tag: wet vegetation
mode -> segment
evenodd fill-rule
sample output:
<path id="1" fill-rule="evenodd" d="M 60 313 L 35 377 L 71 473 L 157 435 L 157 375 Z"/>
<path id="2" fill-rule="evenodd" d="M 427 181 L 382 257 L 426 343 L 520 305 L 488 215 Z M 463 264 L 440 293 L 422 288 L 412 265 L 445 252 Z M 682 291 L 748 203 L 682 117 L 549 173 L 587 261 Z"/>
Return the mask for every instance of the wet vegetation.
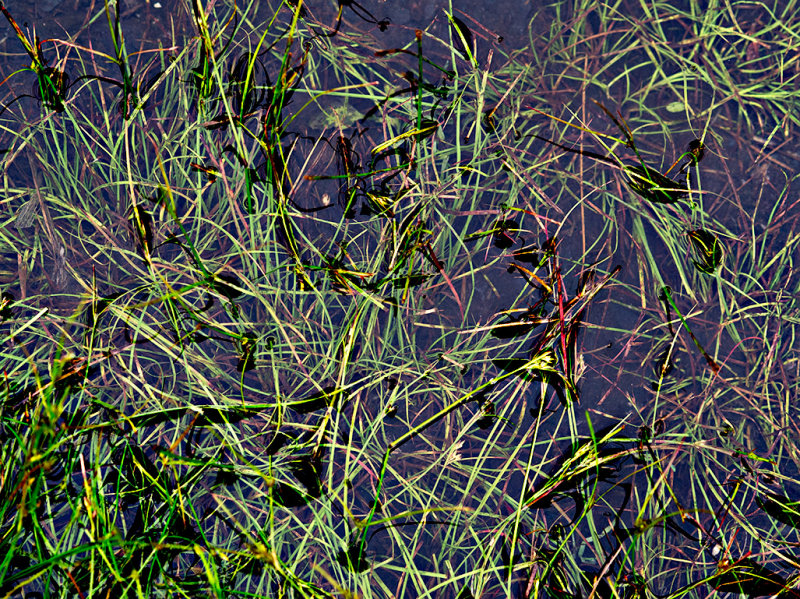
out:
<path id="1" fill-rule="evenodd" d="M 0 93 L 0 147 L 2 151 L 0 473 L 0 597 L 583 597 L 800 596 L 800 388 L 799 155 L 796 151 L 800 5 L 789 2 L 555 2 L 514 17 L 528 21 L 528 41 L 517 49 L 480 18 L 446 4 L 429 22 L 394 24 L 378 2 L 177 2 L 158 40 L 136 39 L 117 4 L 106 1 L 75 32 L 43 31 L 2 5 L 6 37 Z"/>

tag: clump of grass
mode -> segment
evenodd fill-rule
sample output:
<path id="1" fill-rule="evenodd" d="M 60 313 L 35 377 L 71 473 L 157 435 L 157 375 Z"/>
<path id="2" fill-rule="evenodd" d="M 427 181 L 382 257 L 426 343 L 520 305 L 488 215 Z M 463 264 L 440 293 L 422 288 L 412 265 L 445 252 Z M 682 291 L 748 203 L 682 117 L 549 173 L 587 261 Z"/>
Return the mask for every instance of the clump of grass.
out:
<path id="1" fill-rule="evenodd" d="M 534 16 L 533 51 L 508 53 L 486 27 L 453 7 L 424 30 L 401 30 L 405 45 L 385 47 L 385 20 L 353 2 L 334 10 L 285 2 L 262 24 L 254 8 L 193 2 L 176 24 L 191 33 L 163 48 L 129 51 L 121 17 L 106 4 L 111 53 L 63 39 L 40 44 L 20 28 L 14 31 L 32 65 L 5 80 L 2 120 L 6 257 L 2 300 L 3 354 L 0 586 L 4 595 L 93 596 L 229 595 L 280 596 L 681 596 L 700 588 L 751 595 L 792 593 L 798 471 L 793 398 L 797 393 L 795 180 L 781 139 L 797 125 L 787 101 L 791 67 L 771 59 L 800 26 L 787 12 L 778 36 L 769 10 L 744 31 L 749 5 L 703 15 L 654 2 L 636 6 L 559 5 Z M 753 158 L 786 175 L 773 195 L 767 176 L 753 193 L 739 174 Z M 731 132 L 740 117 L 747 127 L 764 126 L 757 147 Z M 747 69 L 726 66 L 743 55 Z M 746 149 L 737 168 L 734 143 Z"/>

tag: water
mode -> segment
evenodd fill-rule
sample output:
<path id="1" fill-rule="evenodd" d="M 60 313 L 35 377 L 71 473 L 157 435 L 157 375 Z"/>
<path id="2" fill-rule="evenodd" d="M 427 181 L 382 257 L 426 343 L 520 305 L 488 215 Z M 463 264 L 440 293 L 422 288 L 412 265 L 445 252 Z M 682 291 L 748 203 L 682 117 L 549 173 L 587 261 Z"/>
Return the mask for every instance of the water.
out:
<path id="1" fill-rule="evenodd" d="M 208 406 L 221 399 L 273 404 L 290 388 L 293 400 L 316 393 L 308 378 L 323 386 L 365 389 L 336 412 L 284 412 L 280 431 L 292 431 L 282 448 L 270 409 L 237 423 L 197 423 L 189 412 L 169 423 L 146 421 L 124 432 L 154 471 L 170 476 L 157 457 L 170 448 L 220 462 L 191 487 L 190 498 L 207 535 L 243 552 L 255 530 L 268 530 L 275 515 L 263 505 L 273 486 L 252 468 L 279 472 L 277 498 L 289 507 L 278 516 L 309 523 L 316 513 L 341 540 L 358 534 L 354 521 L 369 512 L 377 483 L 376 458 L 366 447 L 383 447 L 497 373 L 490 361 L 463 364 L 458 343 L 441 331 L 463 326 L 463 338 L 498 321 L 504 311 L 528 309 L 542 298 L 534 279 L 506 271 L 516 248 L 558 238 L 558 259 L 525 267 L 538 276 L 558 272 L 566 294 L 561 306 L 548 305 L 548 315 L 580 295 L 582 275 L 593 265 L 598 280 L 618 264 L 623 268 L 583 312 L 573 372 L 582 399 L 573 411 L 565 410 L 557 393 L 509 376 L 393 452 L 382 492 L 383 509 L 399 521 L 376 531 L 367 552 L 380 580 L 398 596 L 417 596 L 429 581 L 437 596 L 454 596 L 477 581 L 458 578 L 488 554 L 498 568 L 513 560 L 531 574 L 543 565 L 522 562 L 557 547 L 557 524 L 566 526 L 587 508 L 588 497 L 601 498 L 593 517 L 602 543 L 569 541 L 583 572 L 598 572 L 620 546 L 614 535 L 669 534 L 663 573 L 677 560 L 700 559 L 706 549 L 685 539 L 698 533 L 688 525 L 676 533 L 677 517 L 638 533 L 631 518 L 650 512 L 634 503 L 650 456 L 635 440 L 641 426 L 666 422 L 667 437 L 654 436 L 670 461 L 689 452 L 696 438 L 677 442 L 676 421 L 696 424 L 697 445 L 720 443 L 719 477 L 742 470 L 734 456 L 746 449 L 766 455 L 778 440 L 768 439 L 759 420 L 762 408 L 748 412 L 740 399 L 761 385 L 778 385 L 763 410 L 790 425 L 794 407 L 781 416 L 783 394 L 795 392 L 791 333 L 772 310 L 776 293 L 790 319 L 798 307 L 792 272 L 766 267 L 756 277 L 747 275 L 793 240 L 794 198 L 798 158 L 782 140 L 766 159 L 754 157 L 775 130 L 757 105 L 726 115 L 727 106 L 707 117 L 713 93 L 703 87 L 689 99 L 695 105 L 676 114 L 674 88 L 654 84 L 629 68 L 648 58 L 640 45 L 622 60 L 613 46 L 591 46 L 627 34 L 626 26 L 603 32 L 597 9 L 576 12 L 556 5 L 538 10 L 523 2 L 455 5 L 476 40 L 478 64 L 500 70 L 510 54 L 533 73 L 515 93 L 503 96 L 519 70 L 490 81 L 486 97 L 498 104 L 497 122 L 512 119 L 525 147 L 507 131 L 480 149 L 480 172 L 463 173 L 464 191 L 432 169 L 415 176 L 437 190 L 435 207 L 470 238 L 507 219 L 524 222 L 525 231 L 510 232 L 511 248 L 474 240 L 466 258 L 451 267 L 449 284 L 428 258 L 434 285 L 414 305 L 419 311 L 412 339 L 384 339 L 376 362 L 389 371 L 404 362 L 394 343 L 421 355 L 428 370 L 391 377 L 355 369 L 336 381 L 336 356 L 324 354 L 316 338 L 296 341 L 291 328 L 270 327 L 272 309 L 290 324 L 314 312 L 315 296 L 277 296 L 273 305 L 238 303 L 256 337 L 273 339 L 256 350 L 258 368 L 235 373 L 244 348 L 182 312 L 170 321 L 159 311 L 156 294 L 138 290 L 125 305 L 147 304 L 141 318 L 155 328 L 178 329 L 169 342 L 120 325 L 116 347 L 138 340 L 91 390 L 95 397 L 111 403 L 122 386 L 125 418 L 164 410 L 173 396 L 161 390 L 171 384 L 195 406 Z M 516 106 L 516 95 L 569 119 L 565 106 L 595 130 L 619 137 L 623 135 L 591 99 L 601 101 L 631 126 L 644 159 L 663 171 L 709 125 L 698 207 L 650 205 L 629 190 L 617 166 L 554 147 L 542 160 L 543 135 L 567 148 L 607 155 L 599 140 Z M 375 68 L 395 89 L 408 83 L 399 71 L 416 69 L 415 60 L 399 55 L 379 66 L 371 62 L 375 49 L 413 47 L 414 28 L 427 29 L 431 55 L 450 52 L 433 38 L 447 39 L 446 3 L 363 3 L 369 14 L 393 24 L 383 33 L 346 7 L 340 37 L 366 30 L 362 69 Z M 49 242 L 44 261 L 26 270 L 23 246 L 4 253 L 3 282 L 19 296 L 53 295 L 42 301 L 66 320 L 89 294 L 78 285 L 96 274 L 123 288 L 128 282 L 92 264 L 90 251 L 68 250 L 36 229 Z M 336 173 L 336 139 L 347 134 L 362 169 L 383 134 L 378 116 L 360 125 L 345 115 L 330 122 L 325 104 L 312 108 L 287 152 L 289 172 Z M 95 2 L 7 3 L 15 17 L 46 39 L 75 33 L 75 45 L 110 52 L 107 23 L 86 18 Z M 80 241 L 119 247 L 115 256 L 147 268 L 123 239 L 129 188 L 91 180 L 89 153 L 64 150 L 88 189 L 98 193 L 97 215 L 88 214 Z M 129 52 L 175 43 L 174 54 L 196 34 L 187 9 L 166 1 L 123 4 L 122 26 Z M 603 468 L 567 475 L 561 492 L 543 493 L 549 476 L 564 472 L 573 439 L 599 430 L 627 417 L 626 441 L 610 441 L 603 450 L 620 453 Z M 726 248 L 721 278 L 696 276 L 685 231 L 712 226 Z M 227 332 L 239 326 L 232 304 L 197 287 L 180 298 Z M 324 259 L 342 269 L 380 247 L 363 214 L 347 225 L 363 232 L 361 246 L 333 247 Z M 352 296 L 327 292 L 329 319 L 319 325 L 320 338 L 334 339 L 351 323 Z M 199 212 L 197 223 L 214 219 L 220 208 L 188 184 L 176 187 L 178 213 Z M 336 180 L 296 182 L 297 206 L 308 211 L 340 193 Z M 191 351 L 223 368 L 222 372 L 200 362 L 199 375 L 215 397 L 197 397 L 195 381 L 172 367 Z M 677 291 L 677 304 L 697 340 L 724 368 L 715 376 L 676 314 L 658 298 L 665 284 Z M 4 76 L 28 62 L 10 28 L 4 27 L 0 67 Z M 696 491 L 697 469 L 687 459 L 661 472 L 672 488 Z M 528 359 L 536 336 L 523 340 L 490 340 L 491 357 Z M 305 219 L 303 233 L 314 241 L 346 238 L 334 218 Z M 301 458 L 318 466 L 301 469 L 292 442 L 307 448 L 333 417 L 337 436 L 325 439 L 323 454 Z M 420 583 L 397 569 L 399 545 L 417 548 L 412 562 L 437 574 Z M 690 60 L 688 17 L 675 17 L 664 24 L 682 59 Z M 156 172 L 162 150 L 144 139 L 131 164 L 141 173 Z M 516 547 L 505 547 L 515 506 L 533 492 L 538 502 L 521 509 L 525 526 Z M 696 518 L 715 535 L 724 534 L 711 516 L 728 500 L 697 500 Z M 529 583 L 522 575 L 505 584 L 499 569 L 484 594 L 522 593 Z M 461 122 L 458 129 L 440 106 L 441 136 L 428 139 L 432 148 L 478 124 Z M 233 225 L 202 251 L 214 258 L 232 250 L 229 241 L 246 237 Z M 332 563 L 334 557 L 299 528 L 295 541 L 319 563 Z M 157 258 L 193 268 L 187 249 L 174 244 L 158 249 Z M 164 503 L 152 488 L 146 495 L 158 525 L 175 528 Z M 330 3 L 308 5 L 315 20 L 333 28 L 337 13 Z M 22 160 L 6 171 L 12 188 L 30 186 Z M 685 584 L 668 580 L 656 567 L 651 590 L 667 594 Z M 756 354 L 774 352 L 775 380 L 762 377 Z M 387 308 L 373 331 L 381 337 L 405 307 Z M 727 126 L 741 116 L 761 125 L 753 138 Z M 97 227 L 87 219 L 103 213 L 102 202 L 117 213 L 114 226 Z M 58 321 L 57 334 L 82 340 L 85 331 L 74 322 Z M 184 572 L 198 564 L 189 553 L 169 558 L 173 572 Z M 263 284 L 271 267 L 258 262 L 243 284 Z M 316 255 L 303 255 L 317 283 L 329 285 Z M 455 193 L 472 193 L 467 208 L 454 215 L 447 211 Z M 663 77 L 679 77 L 687 71 L 678 60 L 665 64 Z M 354 99 L 350 110 L 363 115 L 374 106 L 374 99 Z M 260 574 L 242 568 L 239 583 L 254 589 Z M 640 555 L 614 569 L 615 574 L 645 567 Z M 185 239 L 166 218 L 156 235 Z M 247 469 L 224 445 L 237 448 L 247 440 Z M 158 136 L 170 123 L 153 116 L 147 133 Z M 118 513 L 119 528 L 136 530 L 134 514 Z M 307 507 L 306 499 L 330 488 L 337 493 Z M 21 235 L 35 236 L 24 212 L 19 214 Z M 153 57 L 141 53 L 133 59 L 138 73 Z M 266 2 L 252 7 L 259 20 L 271 14 Z M 189 275 L 171 281 L 173 289 L 197 282 Z M 111 309 L 99 316 L 106 324 L 125 314 Z M 244 170 L 231 161 L 227 180 L 238 179 Z M 289 563 L 298 556 L 285 544 L 278 555 Z M 675 366 L 668 374 L 658 359 L 667 352 Z M 399 410 L 396 418 L 385 417 L 389 397 Z M 528 460 L 544 463 L 541 473 L 526 471 Z M 435 563 L 436 556 L 451 549 L 452 563 Z M 314 140 L 321 126 L 329 129 L 328 143 Z M 727 295 L 733 286 L 748 290 L 748 298 Z M 273 371 L 272 363 L 296 364 L 292 371 Z M 35 358 L 48 365 L 47 349 L 40 345 Z M 130 479 L 137 468 L 115 458 Z M 210 196 L 216 184 L 207 179 L 198 184 Z M 13 78 L 29 90 L 30 72 Z M 70 230 L 64 217 L 53 227 L 57 233 Z M 102 62 L 107 77 L 119 77 L 113 66 Z M 147 205 L 156 189 L 135 196 Z M 185 540 L 198 541 L 197 531 L 183 531 Z M 731 327 L 759 309 L 765 313 Z M 337 77 L 322 73 L 320 87 Z M 44 42 L 50 60 L 56 44 Z M 473 147 L 464 141 L 465 164 Z M 429 216 L 419 227 L 437 226 Z M 614 151 L 632 159 L 618 143 Z M 120 234 L 101 239 L 107 229 Z"/>

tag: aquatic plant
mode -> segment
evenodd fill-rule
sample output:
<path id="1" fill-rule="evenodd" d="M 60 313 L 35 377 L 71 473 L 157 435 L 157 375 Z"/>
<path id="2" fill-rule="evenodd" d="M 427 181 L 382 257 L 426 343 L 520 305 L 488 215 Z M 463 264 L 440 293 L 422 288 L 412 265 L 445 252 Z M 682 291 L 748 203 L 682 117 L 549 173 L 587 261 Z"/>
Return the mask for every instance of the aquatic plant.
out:
<path id="1" fill-rule="evenodd" d="M 576 0 L 533 10 L 527 47 L 510 49 L 510 34 L 484 18 L 448 7 L 429 22 L 401 25 L 364 2 L 205 3 L 194 0 L 177 9 L 154 42 L 134 39 L 116 3 L 103 2 L 84 29 L 43 39 L 3 5 L 15 54 L 5 55 L 0 140 L 4 176 L 0 313 L 4 391 L 0 396 L 0 594 L 76 597 L 204 595 L 414 597 L 682 597 L 694 592 L 792 596 L 796 593 L 798 348 L 798 229 L 793 54 L 800 26 L 796 10 L 738 3 L 681 8 L 665 2 L 598 4 Z M 88 27 L 106 21 L 109 39 L 87 41 Z"/>

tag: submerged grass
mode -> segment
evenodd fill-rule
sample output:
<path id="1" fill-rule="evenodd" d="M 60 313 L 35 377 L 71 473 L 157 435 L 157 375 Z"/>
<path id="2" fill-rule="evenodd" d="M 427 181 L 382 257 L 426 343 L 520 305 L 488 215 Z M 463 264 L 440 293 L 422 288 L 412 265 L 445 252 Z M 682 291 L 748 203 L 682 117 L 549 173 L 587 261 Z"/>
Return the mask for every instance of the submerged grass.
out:
<path id="1" fill-rule="evenodd" d="M 129 48 L 113 3 L 96 15 L 110 26 L 108 47 L 58 39 L 43 41 L 17 27 L 21 53 L 5 57 L 15 73 L 4 81 L 0 130 L 4 178 L 2 334 L 0 593 L 4 596 L 678 597 L 707 592 L 792 596 L 797 595 L 798 465 L 798 272 L 797 156 L 786 145 L 798 123 L 793 102 L 798 11 L 744 2 L 677 8 L 665 2 L 555 3 L 532 14 L 530 47 L 509 53 L 477 20 L 450 7 L 423 30 L 389 27 L 396 48 L 383 42 L 383 16 L 352 1 L 338 5 L 189 3 L 177 12 L 169 47 Z"/>

